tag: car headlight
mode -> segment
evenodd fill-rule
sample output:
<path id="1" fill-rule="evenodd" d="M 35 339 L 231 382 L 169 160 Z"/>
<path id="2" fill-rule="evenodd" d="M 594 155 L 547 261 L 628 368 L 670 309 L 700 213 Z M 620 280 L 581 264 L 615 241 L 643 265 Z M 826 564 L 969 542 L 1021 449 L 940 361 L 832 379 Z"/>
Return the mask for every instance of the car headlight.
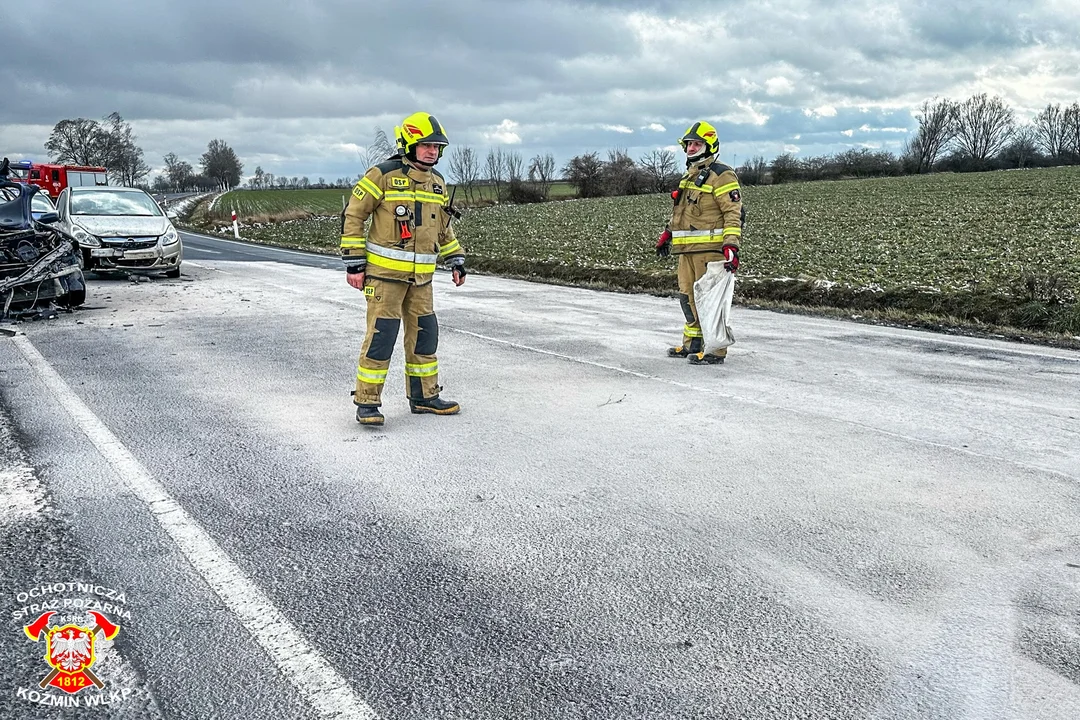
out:
<path id="1" fill-rule="evenodd" d="M 101 245 L 100 241 L 93 235 L 89 233 L 78 225 L 74 225 L 72 235 L 80 245 L 84 245 L 90 247 L 100 247 Z"/>
<path id="2" fill-rule="evenodd" d="M 179 242 L 180 238 L 175 228 L 170 227 L 166 233 L 161 238 L 162 245 L 171 245 Z"/>

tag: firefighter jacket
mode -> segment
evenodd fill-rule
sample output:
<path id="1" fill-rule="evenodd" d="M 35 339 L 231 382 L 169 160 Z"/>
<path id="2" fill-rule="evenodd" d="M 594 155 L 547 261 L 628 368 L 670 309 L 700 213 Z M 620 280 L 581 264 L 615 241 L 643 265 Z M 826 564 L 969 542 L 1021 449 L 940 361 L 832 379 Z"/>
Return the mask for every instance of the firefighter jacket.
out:
<path id="1" fill-rule="evenodd" d="M 431 282 L 438 260 L 450 265 L 464 263 L 464 254 L 449 224 L 450 217 L 446 210 L 448 199 L 443 175 L 434 170 L 421 170 L 404 158 L 396 157 L 369 169 L 352 190 L 352 195 L 342 217 L 341 257 L 348 268 L 363 268 L 369 277 L 421 285 Z M 370 226 L 365 234 L 365 226 L 370 217 Z"/>
<path id="2" fill-rule="evenodd" d="M 669 228 L 672 234 L 672 254 L 718 251 L 725 245 L 740 246 L 744 215 L 739 182 L 735 172 L 731 167 L 715 161 L 715 156 L 710 156 L 689 166 L 674 195 L 674 208 Z"/>

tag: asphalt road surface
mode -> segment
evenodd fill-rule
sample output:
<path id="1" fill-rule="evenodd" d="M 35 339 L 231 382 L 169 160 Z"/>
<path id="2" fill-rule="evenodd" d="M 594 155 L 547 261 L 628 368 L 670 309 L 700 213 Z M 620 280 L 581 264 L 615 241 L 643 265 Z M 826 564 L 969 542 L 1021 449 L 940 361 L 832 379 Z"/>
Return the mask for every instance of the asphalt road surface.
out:
<path id="1" fill-rule="evenodd" d="M 91 279 L 88 308 L 0 336 L 0 541 L 3 553 L 0 718 L 77 716 L 51 704 L 66 696 L 83 703 L 81 717 L 250 718 L 808 718 L 1075 719 L 1080 716 L 1080 353 L 736 308 L 733 325 L 738 340 L 724 366 L 696 367 L 663 355 L 683 324 L 677 300 L 566 288 L 472 275 L 461 289 L 437 274 L 441 383 L 464 410 L 455 417 L 414 416 L 407 411 L 400 340 L 384 395 L 385 429 L 357 426 L 350 397 L 363 326 L 363 296 L 347 286 L 335 259 L 185 235 L 186 260 L 180 280 Z M 104 687 L 71 694 L 37 686 L 50 669 L 25 630 L 51 600 L 68 602 L 72 625 L 93 600 L 122 626 L 97 665 Z"/>

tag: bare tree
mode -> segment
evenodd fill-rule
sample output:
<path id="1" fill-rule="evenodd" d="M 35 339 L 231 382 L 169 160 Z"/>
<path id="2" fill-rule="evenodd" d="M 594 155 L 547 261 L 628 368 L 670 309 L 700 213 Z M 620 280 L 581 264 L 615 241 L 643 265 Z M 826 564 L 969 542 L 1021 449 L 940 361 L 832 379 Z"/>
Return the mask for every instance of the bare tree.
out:
<path id="1" fill-rule="evenodd" d="M 914 136 L 907 143 L 903 154 L 909 159 L 913 170 L 920 173 L 931 171 L 943 151 L 956 136 L 956 103 L 947 99 L 936 99 L 923 101 L 920 113 L 917 117 L 919 125 Z"/>
<path id="2" fill-rule="evenodd" d="M 243 165 L 233 149 L 224 140 L 216 139 L 209 142 L 207 150 L 201 157 L 202 173 L 216 180 L 220 183 L 221 188 L 227 190 L 239 186 L 242 175 Z"/>
<path id="3" fill-rule="evenodd" d="M 1034 121 L 1036 140 L 1040 148 L 1051 158 L 1060 158 L 1066 155 L 1067 149 L 1068 125 L 1068 108 L 1063 110 L 1060 104 L 1048 104 L 1036 117 Z"/>
<path id="4" fill-rule="evenodd" d="M 1064 111 L 1065 119 L 1065 139 L 1063 145 L 1063 149 L 1066 154 L 1071 155 L 1073 160 L 1080 160 L 1080 102 L 1075 102 Z"/>
<path id="5" fill-rule="evenodd" d="M 649 181 L 650 190 L 654 192 L 663 192 L 669 189 L 674 179 L 679 177 L 674 153 L 668 150 L 656 149 L 639 159 L 639 166 Z"/>
<path id="6" fill-rule="evenodd" d="M 956 126 L 956 141 L 960 151 L 978 161 L 984 161 L 997 155 L 1003 150 L 1011 137 L 1015 126 L 1014 112 L 997 96 L 989 98 L 984 92 L 970 98 L 955 108 Z"/>
<path id="7" fill-rule="evenodd" d="M 395 143 L 391 141 L 383 130 L 377 126 L 371 144 L 367 146 L 367 151 L 371 159 L 373 164 L 381 163 L 397 154 L 397 149 Z"/>
<path id="8" fill-rule="evenodd" d="M 532 158 L 529 165 L 528 176 L 529 180 L 545 200 L 547 199 L 554 180 L 555 170 L 555 162 L 554 157 L 550 152 L 542 156 L 538 154 Z"/>
<path id="9" fill-rule="evenodd" d="M 495 149 L 490 149 L 486 158 L 485 166 L 488 177 L 488 181 L 494 185 L 495 189 L 496 199 L 502 199 L 502 184 L 505 179 L 504 168 L 505 170 L 505 158 L 501 146 Z"/>
<path id="10" fill-rule="evenodd" d="M 520 182 L 524 176 L 524 162 L 521 154 L 515 151 L 509 151 L 504 154 L 504 164 L 505 174 L 508 181 L 516 181 Z"/>
<path id="11" fill-rule="evenodd" d="M 82 165 L 96 165 L 100 160 L 100 143 L 101 129 L 97 121 L 83 118 L 67 119 L 57 122 L 45 144 L 46 149 L 54 162 Z"/>
<path id="12" fill-rule="evenodd" d="M 452 149 L 449 160 L 449 171 L 456 184 L 464 189 L 466 202 L 472 201 L 476 183 L 479 179 L 480 171 L 479 160 L 471 147 L 463 145 L 457 145 Z"/>
<path id="13" fill-rule="evenodd" d="M 604 164 L 596 153 L 592 152 L 572 158 L 563 169 L 566 179 L 577 188 L 579 196 L 583 198 L 598 197 L 602 196 L 604 191 L 603 174 Z"/>
<path id="14" fill-rule="evenodd" d="M 792 153 L 784 153 L 774 158 L 771 166 L 772 180 L 773 184 L 780 184 L 785 182 L 789 182 L 797 178 L 799 167 L 799 161 Z"/>
<path id="15" fill-rule="evenodd" d="M 1011 141 L 1002 154 L 1006 161 L 1018 168 L 1024 168 L 1038 152 L 1037 133 L 1036 126 L 1029 124 L 1023 124 L 1014 130 Z"/>

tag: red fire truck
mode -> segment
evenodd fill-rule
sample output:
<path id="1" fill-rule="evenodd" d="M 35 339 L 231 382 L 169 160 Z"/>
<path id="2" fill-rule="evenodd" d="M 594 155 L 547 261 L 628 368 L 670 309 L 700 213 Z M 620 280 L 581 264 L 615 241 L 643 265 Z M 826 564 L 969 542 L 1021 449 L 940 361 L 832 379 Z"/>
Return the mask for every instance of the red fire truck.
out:
<path id="1" fill-rule="evenodd" d="M 107 170 L 103 167 L 39 163 L 23 161 L 10 163 L 12 179 L 41 187 L 54 201 L 66 187 L 107 185 Z"/>

